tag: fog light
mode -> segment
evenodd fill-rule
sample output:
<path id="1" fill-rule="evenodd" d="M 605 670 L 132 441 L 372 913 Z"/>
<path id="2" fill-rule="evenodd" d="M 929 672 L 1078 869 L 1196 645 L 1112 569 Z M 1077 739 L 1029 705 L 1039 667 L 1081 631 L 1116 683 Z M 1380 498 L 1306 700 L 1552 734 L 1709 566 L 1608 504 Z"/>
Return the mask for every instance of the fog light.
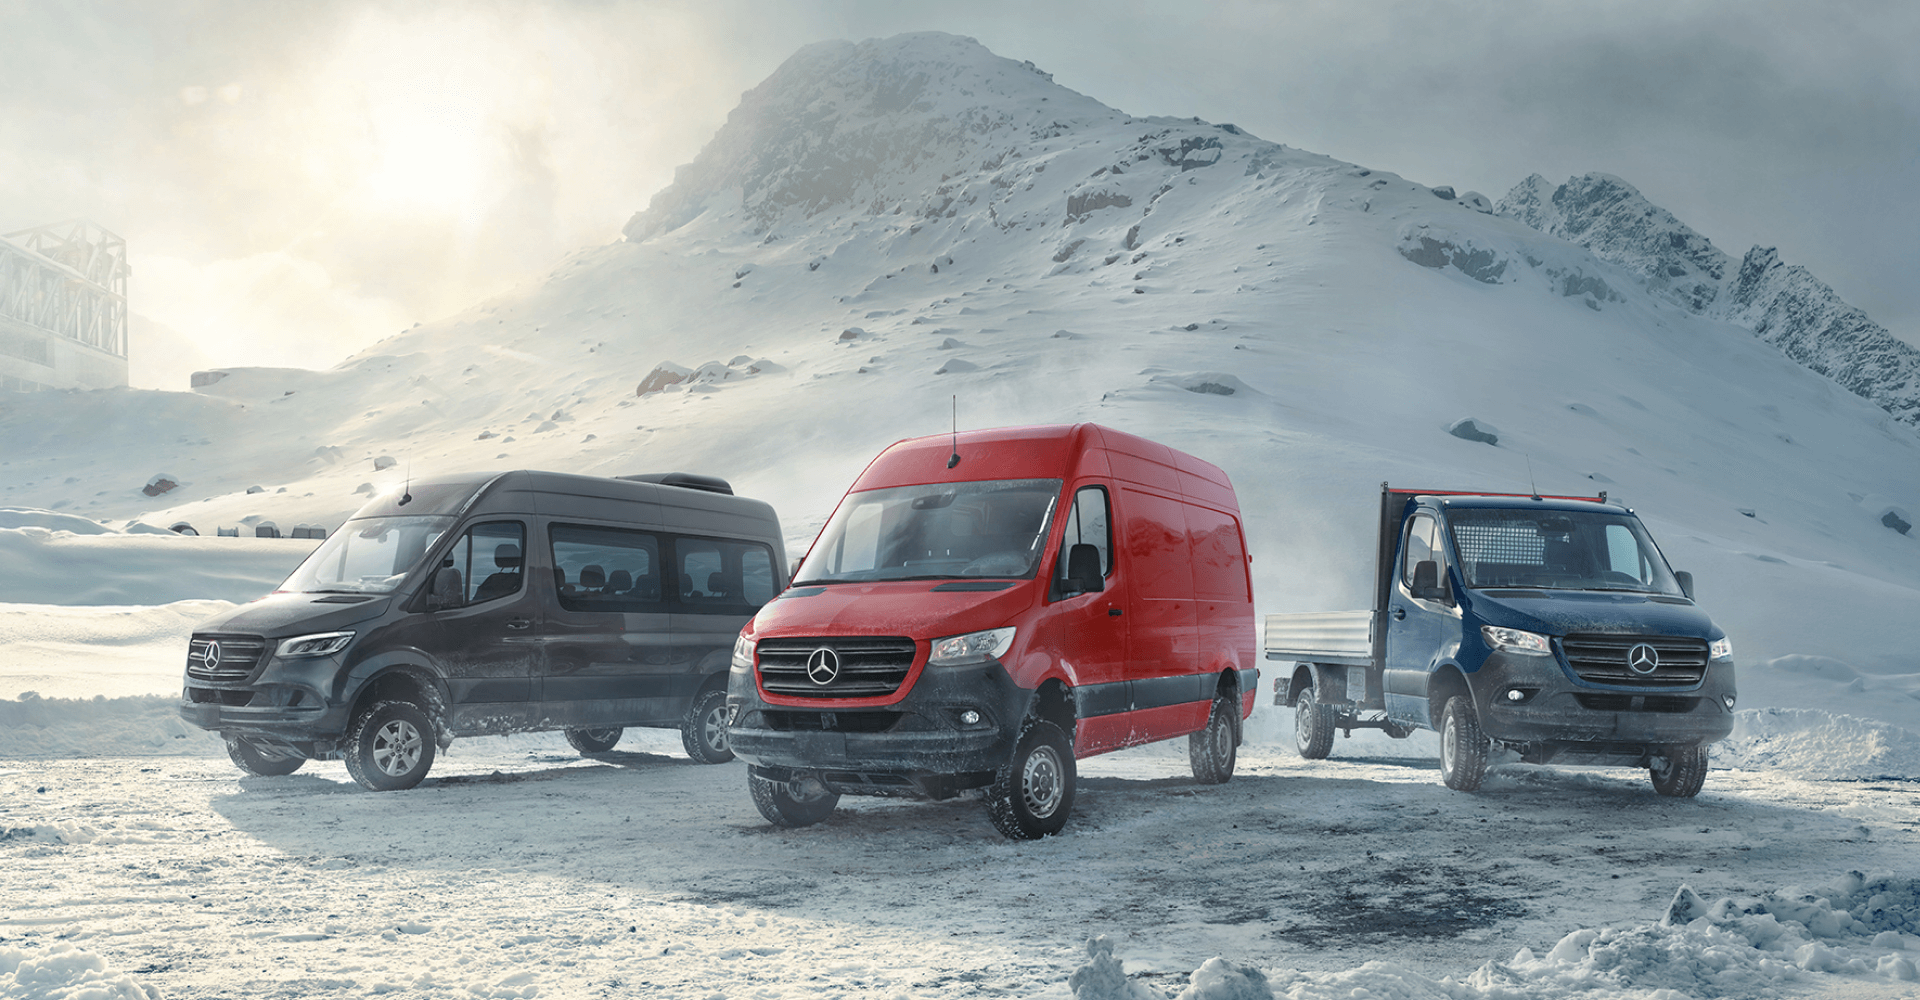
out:
<path id="1" fill-rule="evenodd" d="M 1729 694 L 1723 697 L 1724 704 L 1729 711 L 1733 710 L 1735 703 L 1735 696 Z"/>
<path id="2" fill-rule="evenodd" d="M 1508 700 L 1514 702 L 1524 701 L 1526 696 L 1524 692 L 1518 689 L 1509 689 L 1506 694 Z"/>
<path id="3" fill-rule="evenodd" d="M 961 712 L 959 717 L 962 724 L 970 726 L 978 724 L 982 718 L 979 712 L 974 710 L 966 710 Z"/>
<path id="4" fill-rule="evenodd" d="M 741 706 L 736 704 L 727 707 L 727 718 L 726 725 L 731 726 L 737 724 L 741 711 Z"/>

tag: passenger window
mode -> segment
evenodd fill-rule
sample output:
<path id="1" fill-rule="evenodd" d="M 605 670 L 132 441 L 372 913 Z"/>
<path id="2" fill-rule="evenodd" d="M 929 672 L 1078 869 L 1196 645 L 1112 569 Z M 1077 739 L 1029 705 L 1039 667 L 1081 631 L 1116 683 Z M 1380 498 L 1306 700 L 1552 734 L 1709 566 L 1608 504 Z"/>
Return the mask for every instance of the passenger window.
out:
<path id="1" fill-rule="evenodd" d="M 1083 487 L 1076 492 L 1065 523 L 1063 539 L 1055 573 L 1057 579 L 1063 581 L 1067 578 L 1068 559 L 1075 544 L 1093 545 L 1099 554 L 1100 571 L 1103 578 L 1112 575 L 1112 550 L 1108 495 L 1104 487 Z"/>
<path id="2" fill-rule="evenodd" d="M 1640 584 L 1649 584 L 1652 578 L 1651 568 L 1644 558 L 1637 540 L 1630 529 L 1624 524 L 1608 524 L 1605 528 L 1606 551 L 1609 565 L 1604 569 L 1631 577 Z"/>
<path id="3" fill-rule="evenodd" d="M 678 573 L 678 599 L 680 604 L 696 610 L 732 614 L 750 613 L 769 601 L 775 592 L 771 549 L 761 544 L 728 540 L 676 537 L 674 543 Z"/>
<path id="4" fill-rule="evenodd" d="M 1410 523 L 1407 535 L 1402 571 L 1403 582 L 1411 586 L 1415 569 L 1419 562 L 1429 560 L 1440 561 L 1436 553 L 1436 522 L 1430 515 L 1421 514 L 1414 517 Z"/>
<path id="5" fill-rule="evenodd" d="M 663 599 L 660 576 L 660 540 L 651 533 L 622 529 L 556 524 L 550 530 L 556 590 L 562 607 L 571 611 L 660 612 Z"/>
<path id="6" fill-rule="evenodd" d="M 459 539 L 443 564 L 459 571 L 462 583 L 462 605 L 471 605 L 506 597 L 520 592 L 524 582 L 525 529 L 521 522 L 490 522 L 474 525 Z"/>

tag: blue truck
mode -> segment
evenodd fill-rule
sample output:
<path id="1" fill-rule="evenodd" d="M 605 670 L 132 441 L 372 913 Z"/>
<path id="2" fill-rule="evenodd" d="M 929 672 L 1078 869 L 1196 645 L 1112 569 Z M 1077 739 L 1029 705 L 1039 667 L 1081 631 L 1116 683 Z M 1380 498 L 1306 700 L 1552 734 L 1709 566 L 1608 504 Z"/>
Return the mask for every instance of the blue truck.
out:
<path id="1" fill-rule="evenodd" d="M 1705 780 L 1709 745 L 1731 732 L 1737 692 L 1730 640 L 1694 602 L 1691 574 L 1673 571 L 1634 511 L 1606 498 L 1393 489 L 1383 482 L 1372 610 L 1268 615 L 1263 626 L 1266 659 L 1292 662 L 1274 677 L 1274 703 L 1294 708 L 1297 749 L 1304 758 L 1328 757 L 1336 731 L 1373 728 L 1401 738 L 1420 728 L 1439 732 L 1443 783 L 1463 792 L 1479 788 L 1495 747 L 1514 750 L 1523 762 L 1645 767 L 1659 795 L 1696 796 Z"/>

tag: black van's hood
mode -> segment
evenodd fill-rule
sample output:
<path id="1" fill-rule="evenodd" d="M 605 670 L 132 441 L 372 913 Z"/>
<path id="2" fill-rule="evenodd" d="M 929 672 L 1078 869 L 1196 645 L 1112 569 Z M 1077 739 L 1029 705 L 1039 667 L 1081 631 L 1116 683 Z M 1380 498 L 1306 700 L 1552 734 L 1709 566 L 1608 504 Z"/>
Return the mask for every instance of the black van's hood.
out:
<path id="1" fill-rule="evenodd" d="M 1723 634 L 1706 613 L 1691 603 L 1681 603 L 1675 598 L 1643 594 L 1601 591 L 1561 591 L 1497 589 L 1471 593 L 1472 609 L 1485 623 L 1559 636 L 1574 632 L 1604 632 L 1680 636 L 1714 640 Z"/>
<path id="2" fill-rule="evenodd" d="M 235 632 L 260 635 L 267 638 L 281 638 L 310 633 L 334 631 L 384 615 L 392 602 L 392 595 L 371 596 L 367 595 L 277 593 L 225 612 L 200 624 L 196 632 Z"/>

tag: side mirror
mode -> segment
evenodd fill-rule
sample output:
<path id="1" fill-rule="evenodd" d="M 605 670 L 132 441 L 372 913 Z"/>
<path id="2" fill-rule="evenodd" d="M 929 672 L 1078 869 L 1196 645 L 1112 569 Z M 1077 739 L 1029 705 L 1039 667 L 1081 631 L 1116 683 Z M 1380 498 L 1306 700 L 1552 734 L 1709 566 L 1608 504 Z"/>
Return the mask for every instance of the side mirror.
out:
<path id="1" fill-rule="evenodd" d="M 1446 591 L 1439 582 L 1437 562 L 1432 560 L 1422 560 L 1415 565 L 1412 581 L 1409 588 L 1414 598 L 1422 600 L 1444 601 L 1448 599 Z"/>
<path id="2" fill-rule="evenodd" d="M 429 591 L 427 604 L 428 610 L 439 610 L 460 605 L 463 601 L 463 584 L 462 577 L 458 569 L 451 567 L 442 567 L 436 572 Z"/>
<path id="3" fill-rule="evenodd" d="M 1674 576 L 1684 595 L 1690 600 L 1695 600 L 1694 581 L 1692 574 L 1686 571 L 1675 571 Z"/>

